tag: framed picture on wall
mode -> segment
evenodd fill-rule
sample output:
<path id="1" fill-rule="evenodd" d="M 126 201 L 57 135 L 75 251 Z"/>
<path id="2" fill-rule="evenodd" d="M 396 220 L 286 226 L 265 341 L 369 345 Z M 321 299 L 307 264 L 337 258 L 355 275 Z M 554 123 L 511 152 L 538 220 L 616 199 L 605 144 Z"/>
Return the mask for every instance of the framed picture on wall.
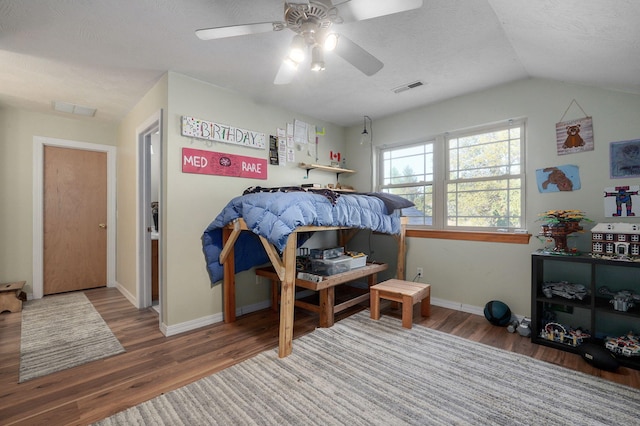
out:
<path id="1" fill-rule="evenodd" d="M 627 178 L 640 177 L 640 139 L 634 139 L 636 140 L 619 141 L 610 143 L 610 178 Z"/>
<path id="2" fill-rule="evenodd" d="M 583 118 L 556 123 L 556 132 L 557 154 L 561 155 L 594 150 L 593 127 L 591 116 Z"/>

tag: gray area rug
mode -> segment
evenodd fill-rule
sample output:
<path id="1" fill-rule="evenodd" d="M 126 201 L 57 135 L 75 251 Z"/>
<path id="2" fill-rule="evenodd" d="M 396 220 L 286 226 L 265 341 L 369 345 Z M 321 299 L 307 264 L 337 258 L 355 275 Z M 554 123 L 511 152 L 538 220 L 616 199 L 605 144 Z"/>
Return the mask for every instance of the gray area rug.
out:
<path id="1" fill-rule="evenodd" d="M 19 383 L 123 352 L 125 350 L 83 292 L 66 294 L 47 296 L 41 299 L 28 301 L 23 304 L 21 332 L 20 370 Z"/>
<path id="2" fill-rule="evenodd" d="M 640 410 L 640 391 L 530 358 L 415 325 L 409 330 L 401 328 L 401 320 L 383 316 L 380 321 L 372 321 L 367 310 L 337 323 L 330 329 L 319 329 L 294 341 L 292 355 L 279 360 L 276 350 L 271 350 L 213 375 L 117 414 L 98 423 L 102 425 L 310 425 L 406 425 L 556 425 L 637 424 Z"/>

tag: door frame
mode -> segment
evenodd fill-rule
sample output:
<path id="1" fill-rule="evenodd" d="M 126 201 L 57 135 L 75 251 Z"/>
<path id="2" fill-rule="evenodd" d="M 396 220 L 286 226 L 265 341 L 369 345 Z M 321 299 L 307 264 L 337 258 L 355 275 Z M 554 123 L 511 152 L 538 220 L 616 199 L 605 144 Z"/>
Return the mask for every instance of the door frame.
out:
<path id="1" fill-rule="evenodd" d="M 160 146 L 159 156 L 161 164 L 159 188 L 159 215 L 158 264 L 163 265 L 163 243 L 165 230 L 162 226 L 165 208 L 163 201 L 163 171 L 163 134 L 162 109 L 160 109 L 136 128 L 137 154 L 137 219 L 137 257 L 136 261 L 137 275 L 137 301 L 139 309 L 152 306 L 151 281 L 151 236 L 147 229 L 153 224 L 149 221 L 150 195 L 150 179 L 151 161 L 147 141 L 151 134 L 157 130 L 159 132 Z M 163 302 L 164 298 L 162 266 L 158 269 L 159 301 L 160 309 L 159 320 L 161 324 L 164 316 Z"/>
<path id="2" fill-rule="evenodd" d="M 112 146 L 85 142 L 38 136 L 33 136 L 33 280 L 32 284 L 33 298 L 38 299 L 42 298 L 44 294 L 43 282 L 44 218 L 44 207 L 43 203 L 44 191 L 44 146 L 51 146 L 92 151 L 103 152 L 107 153 L 107 283 L 107 287 L 115 287 L 116 265 L 116 154 L 116 147 Z"/>

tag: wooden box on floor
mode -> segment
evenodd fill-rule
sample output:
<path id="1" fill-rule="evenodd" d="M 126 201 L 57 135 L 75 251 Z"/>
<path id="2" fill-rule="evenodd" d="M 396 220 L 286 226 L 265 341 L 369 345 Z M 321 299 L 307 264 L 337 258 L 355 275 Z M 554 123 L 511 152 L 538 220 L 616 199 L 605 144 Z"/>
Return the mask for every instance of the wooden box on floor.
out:
<path id="1" fill-rule="evenodd" d="M 15 312 L 21 312 L 22 308 L 22 301 L 19 296 L 26 281 L 20 281 L 19 282 L 15 282 L 0 284 L 0 313 L 7 311 L 14 313 Z"/>

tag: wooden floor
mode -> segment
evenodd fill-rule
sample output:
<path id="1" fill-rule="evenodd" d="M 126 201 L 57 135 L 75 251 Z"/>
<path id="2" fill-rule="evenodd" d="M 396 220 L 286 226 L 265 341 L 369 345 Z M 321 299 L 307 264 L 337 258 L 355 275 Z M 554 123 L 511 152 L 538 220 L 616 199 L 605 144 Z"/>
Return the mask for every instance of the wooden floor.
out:
<path id="1" fill-rule="evenodd" d="M 127 351 L 122 354 L 19 384 L 20 313 L 0 313 L 0 424 L 51 425 L 88 424 L 223 369 L 263 351 L 277 346 L 278 318 L 272 311 L 266 310 L 242 316 L 234 324 L 218 324 L 168 338 L 159 333 L 157 313 L 151 309 L 137 310 L 115 289 L 104 288 L 87 291 L 87 295 Z M 576 355 L 531 343 L 529 339 L 507 332 L 505 328 L 491 326 L 484 317 L 433 306 L 430 318 L 420 318 L 418 307 L 414 315 L 414 322 L 432 328 L 504 349 L 523 354 L 640 389 L 640 371 L 621 368 L 615 373 L 606 372 L 593 368 Z M 315 329 L 318 319 L 315 314 L 297 311 L 294 330 L 296 338 Z M 400 312 L 387 309 L 382 314 L 400 316 Z M 357 307 L 337 317 L 339 319 L 362 308 Z"/>

